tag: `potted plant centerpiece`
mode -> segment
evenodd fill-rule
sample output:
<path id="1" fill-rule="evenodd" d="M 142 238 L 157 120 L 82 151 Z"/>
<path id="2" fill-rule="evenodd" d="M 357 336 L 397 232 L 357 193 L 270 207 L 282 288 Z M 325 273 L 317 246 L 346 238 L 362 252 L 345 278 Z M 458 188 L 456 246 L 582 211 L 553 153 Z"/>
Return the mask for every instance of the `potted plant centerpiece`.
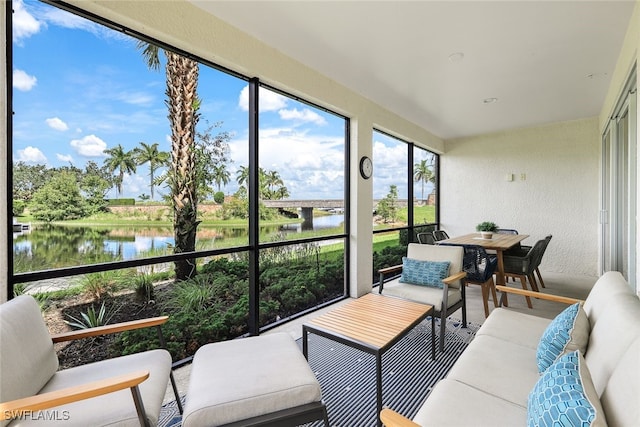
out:
<path id="1" fill-rule="evenodd" d="M 479 223 L 476 227 L 476 230 L 480 232 L 483 239 L 491 239 L 493 234 L 498 228 L 498 226 L 493 222 L 487 221 Z"/>

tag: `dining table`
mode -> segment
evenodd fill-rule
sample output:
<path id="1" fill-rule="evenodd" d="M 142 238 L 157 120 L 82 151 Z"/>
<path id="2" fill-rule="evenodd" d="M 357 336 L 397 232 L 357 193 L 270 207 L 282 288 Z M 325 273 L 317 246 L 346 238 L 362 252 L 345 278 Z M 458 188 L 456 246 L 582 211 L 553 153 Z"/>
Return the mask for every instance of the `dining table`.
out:
<path id="1" fill-rule="evenodd" d="M 505 276 L 503 256 L 503 252 L 514 247 L 530 235 L 524 234 L 502 234 L 494 233 L 491 238 L 483 238 L 480 233 L 472 233 L 454 237 L 436 242 L 440 244 L 444 243 L 448 244 L 469 245 L 478 245 L 490 250 L 495 250 L 497 259 L 496 284 L 501 285 L 505 285 Z"/>

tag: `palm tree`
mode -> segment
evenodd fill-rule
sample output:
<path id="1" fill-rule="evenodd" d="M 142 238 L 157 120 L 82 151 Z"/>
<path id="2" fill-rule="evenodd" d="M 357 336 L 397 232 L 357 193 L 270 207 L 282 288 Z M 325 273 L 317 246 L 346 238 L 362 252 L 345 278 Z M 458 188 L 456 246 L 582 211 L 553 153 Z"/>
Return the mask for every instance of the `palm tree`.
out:
<path id="1" fill-rule="evenodd" d="M 135 159 L 138 165 L 142 165 L 148 162 L 149 164 L 150 186 L 151 200 L 154 200 L 154 178 L 155 172 L 158 168 L 167 164 L 170 157 L 169 152 L 163 152 L 158 150 L 159 143 L 154 143 L 150 145 L 144 142 L 140 142 L 140 147 L 137 147 L 133 150 Z"/>
<path id="2" fill-rule="evenodd" d="M 238 170 L 236 172 L 236 179 L 237 183 L 241 186 L 247 182 L 248 182 L 249 175 L 249 171 L 248 167 L 244 166 L 240 166 Z"/>
<path id="3" fill-rule="evenodd" d="M 212 173 L 213 179 L 217 186 L 220 192 L 222 185 L 227 185 L 230 181 L 230 174 L 226 167 L 226 164 L 222 163 L 214 166 Z"/>
<path id="4" fill-rule="evenodd" d="M 282 186 L 284 183 L 282 179 L 277 171 L 269 171 L 269 172 L 265 174 L 264 179 L 265 177 L 265 183 L 268 187 L 271 194 L 272 193 L 274 192 L 273 186 Z"/>
<path id="5" fill-rule="evenodd" d="M 104 150 L 104 153 L 109 156 L 104 162 L 110 173 L 114 173 L 117 169 L 118 173 L 114 180 L 118 194 L 121 196 L 124 174 L 132 174 L 136 172 L 136 163 L 134 159 L 132 151 L 125 152 L 122 145 L 118 144 L 116 147 Z"/>
<path id="6" fill-rule="evenodd" d="M 199 222 L 197 218 L 197 206 L 198 202 L 195 139 L 196 127 L 199 117 L 198 111 L 200 103 L 197 94 L 199 67 L 197 62 L 173 52 L 164 50 L 167 61 L 165 69 L 168 113 L 171 129 L 171 162 L 168 178 L 171 190 L 174 219 L 174 253 L 195 252 L 196 233 Z M 149 68 L 156 70 L 160 68 L 159 47 L 140 40 L 138 46 Z M 194 276 L 196 272 L 195 259 L 175 260 L 175 272 L 177 280 L 184 280 Z"/>
<path id="7" fill-rule="evenodd" d="M 430 170 L 430 165 L 427 164 L 427 160 L 421 160 L 420 163 L 416 163 L 414 166 L 414 181 L 417 182 L 421 181 L 421 189 L 422 193 L 421 198 L 424 202 L 424 186 L 425 182 L 433 182 L 435 177 L 431 169 Z"/>

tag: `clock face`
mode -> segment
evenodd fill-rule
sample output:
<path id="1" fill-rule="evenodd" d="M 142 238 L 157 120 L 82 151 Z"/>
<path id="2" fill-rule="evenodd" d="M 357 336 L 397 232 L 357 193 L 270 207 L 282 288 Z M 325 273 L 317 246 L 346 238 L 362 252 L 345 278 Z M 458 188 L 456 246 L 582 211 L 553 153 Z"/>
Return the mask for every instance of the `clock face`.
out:
<path id="1" fill-rule="evenodd" d="M 373 168 L 372 160 L 368 157 L 367 156 L 363 156 L 360 161 L 360 172 L 362 177 L 366 179 L 368 179 L 372 176 Z"/>

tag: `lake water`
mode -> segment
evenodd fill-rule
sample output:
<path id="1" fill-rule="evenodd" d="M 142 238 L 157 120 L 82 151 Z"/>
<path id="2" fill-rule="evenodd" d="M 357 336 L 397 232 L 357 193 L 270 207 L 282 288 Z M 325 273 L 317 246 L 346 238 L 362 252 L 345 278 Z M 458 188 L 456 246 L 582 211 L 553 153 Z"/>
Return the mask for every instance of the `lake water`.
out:
<path id="1" fill-rule="evenodd" d="M 154 227 L 134 227 L 124 228 L 86 227 L 51 225 L 33 225 L 29 231 L 14 234 L 13 244 L 15 272 L 24 272 L 71 266 L 87 265 L 94 263 L 133 259 L 145 256 L 172 254 L 174 241 L 172 228 L 164 226 Z M 217 227 L 213 228 L 201 225 L 198 230 L 196 249 L 201 250 L 243 245 L 248 242 L 248 228 Z M 342 226 L 344 219 L 343 214 L 314 217 L 313 222 L 305 221 L 301 223 L 261 228 L 261 241 L 270 241 L 272 236 L 282 233 L 294 233 L 318 231 Z"/>

